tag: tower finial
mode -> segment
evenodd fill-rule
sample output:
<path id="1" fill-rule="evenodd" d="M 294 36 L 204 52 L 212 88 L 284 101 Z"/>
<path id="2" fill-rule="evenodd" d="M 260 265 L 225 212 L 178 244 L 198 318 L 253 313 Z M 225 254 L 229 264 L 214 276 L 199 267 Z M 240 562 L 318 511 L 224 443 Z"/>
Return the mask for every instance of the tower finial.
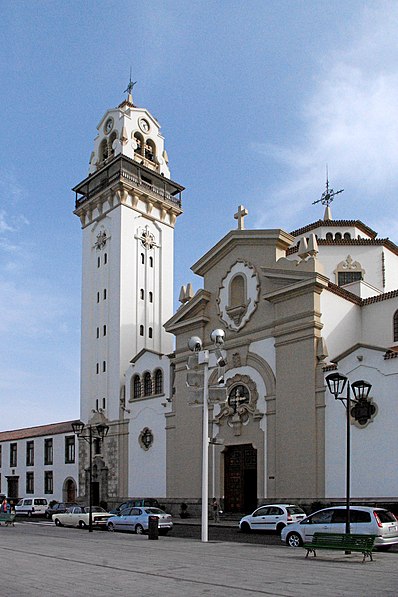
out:
<path id="1" fill-rule="evenodd" d="M 138 82 L 137 81 L 133 82 L 132 81 L 132 70 L 130 66 L 130 74 L 129 83 L 125 91 L 123 92 L 128 93 L 128 96 L 127 101 L 131 103 L 133 103 L 133 98 L 132 93 L 134 85 Z"/>
<path id="2" fill-rule="evenodd" d="M 345 190 L 343 189 L 335 192 L 333 189 L 329 189 L 328 170 L 328 166 L 326 163 L 326 189 L 323 193 L 320 199 L 313 202 L 312 204 L 316 204 L 320 202 L 326 206 L 324 216 L 324 220 L 332 220 L 331 214 L 330 205 L 337 194 L 341 193 Z"/>

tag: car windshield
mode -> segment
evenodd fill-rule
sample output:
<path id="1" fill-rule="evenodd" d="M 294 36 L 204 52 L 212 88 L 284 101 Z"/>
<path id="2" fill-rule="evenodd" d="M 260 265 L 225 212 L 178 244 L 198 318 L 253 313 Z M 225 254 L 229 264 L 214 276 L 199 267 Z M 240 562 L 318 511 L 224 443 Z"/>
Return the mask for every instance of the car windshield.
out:
<path id="1" fill-rule="evenodd" d="M 45 499 L 35 499 L 34 503 L 36 504 L 34 505 L 47 505 L 47 500 Z"/>

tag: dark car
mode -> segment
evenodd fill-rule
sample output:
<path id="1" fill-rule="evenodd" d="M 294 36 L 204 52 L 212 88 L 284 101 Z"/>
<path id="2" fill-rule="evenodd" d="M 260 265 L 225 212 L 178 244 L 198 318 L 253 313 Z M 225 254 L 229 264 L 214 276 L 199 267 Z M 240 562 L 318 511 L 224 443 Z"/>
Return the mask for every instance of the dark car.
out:
<path id="1" fill-rule="evenodd" d="M 52 515 L 54 514 L 58 514 L 66 512 L 68 508 L 75 506 L 79 505 L 78 504 L 74 502 L 58 502 L 49 507 L 46 509 L 45 514 L 46 518 L 51 519 Z"/>
<path id="2" fill-rule="evenodd" d="M 154 498 L 131 498 L 110 511 L 110 513 L 114 514 L 118 514 L 124 510 L 135 507 L 151 507 L 160 508 L 159 502 Z"/>

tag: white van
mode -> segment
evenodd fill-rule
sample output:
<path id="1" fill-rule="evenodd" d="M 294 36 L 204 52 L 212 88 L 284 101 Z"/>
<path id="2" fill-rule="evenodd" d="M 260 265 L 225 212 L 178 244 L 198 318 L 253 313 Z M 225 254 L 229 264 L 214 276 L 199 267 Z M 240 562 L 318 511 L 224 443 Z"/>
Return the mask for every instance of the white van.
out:
<path id="1" fill-rule="evenodd" d="M 33 515 L 45 515 L 45 512 L 48 507 L 48 502 L 46 498 L 35 498 L 31 497 L 29 498 L 24 498 L 20 499 L 15 508 L 16 514 L 19 515 L 26 515 L 29 517 Z"/>

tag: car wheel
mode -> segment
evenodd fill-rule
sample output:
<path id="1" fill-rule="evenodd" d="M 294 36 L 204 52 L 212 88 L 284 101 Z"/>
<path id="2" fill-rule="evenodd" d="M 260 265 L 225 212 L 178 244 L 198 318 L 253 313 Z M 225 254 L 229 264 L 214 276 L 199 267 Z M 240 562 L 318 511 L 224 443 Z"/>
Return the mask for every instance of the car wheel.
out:
<path id="1" fill-rule="evenodd" d="M 249 533 L 251 532 L 251 528 L 248 522 L 243 522 L 240 528 L 241 531 L 245 533 Z"/>
<path id="2" fill-rule="evenodd" d="M 87 525 L 83 520 L 80 520 L 78 524 L 79 528 L 84 529 L 88 526 Z"/>
<path id="3" fill-rule="evenodd" d="M 55 525 L 60 527 L 63 526 L 59 519 L 57 517 L 54 522 L 55 522 Z"/>
<path id="4" fill-rule="evenodd" d="M 296 532 L 292 532 L 287 535 L 286 541 L 287 545 L 294 548 L 299 547 L 301 546 L 303 542 L 301 536 Z"/>
<path id="5" fill-rule="evenodd" d="M 135 528 L 135 532 L 138 534 L 142 534 L 144 533 L 144 529 L 142 525 L 138 524 L 137 524 Z"/>
<path id="6" fill-rule="evenodd" d="M 276 530 L 278 534 L 282 534 L 281 533 L 283 529 L 286 525 L 282 523 L 281 523 L 277 525 Z"/>
<path id="7" fill-rule="evenodd" d="M 107 526 L 108 531 L 113 532 L 115 531 L 115 528 L 113 523 L 109 523 Z"/>

